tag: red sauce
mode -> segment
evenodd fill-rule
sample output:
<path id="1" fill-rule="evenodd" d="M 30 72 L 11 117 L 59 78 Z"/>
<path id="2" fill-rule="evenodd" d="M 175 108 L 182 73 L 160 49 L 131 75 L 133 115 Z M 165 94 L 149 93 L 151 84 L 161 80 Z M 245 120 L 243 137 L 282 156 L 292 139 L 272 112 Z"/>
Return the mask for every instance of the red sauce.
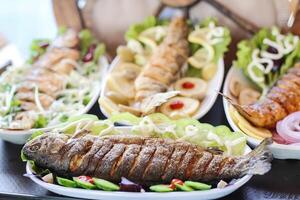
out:
<path id="1" fill-rule="evenodd" d="M 178 179 L 172 179 L 171 184 L 170 183 L 169 187 L 174 190 L 176 189 L 176 185 L 175 184 L 183 185 L 184 184 L 182 180 Z"/>
<path id="2" fill-rule="evenodd" d="M 170 108 L 173 110 L 175 110 L 180 109 L 184 107 L 184 103 L 180 101 L 174 101 L 174 102 L 170 104 Z"/>
<path id="3" fill-rule="evenodd" d="M 92 178 L 93 177 L 87 176 L 79 176 L 78 179 L 85 182 L 90 182 L 88 183 L 94 184 L 94 182 Z"/>
<path id="4" fill-rule="evenodd" d="M 195 87 L 194 83 L 190 82 L 184 82 L 182 85 L 183 88 L 186 89 L 191 89 Z"/>

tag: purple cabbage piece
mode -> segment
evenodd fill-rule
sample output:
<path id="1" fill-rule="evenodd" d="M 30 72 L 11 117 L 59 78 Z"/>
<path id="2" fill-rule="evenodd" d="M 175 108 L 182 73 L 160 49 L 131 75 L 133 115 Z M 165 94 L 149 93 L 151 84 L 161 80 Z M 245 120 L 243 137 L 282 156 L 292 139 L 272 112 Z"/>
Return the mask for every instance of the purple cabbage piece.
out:
<path id="1" fill-rule="evenodd" d="M 141 185 L 135 183 L 123 177 L 121 179 L 121 183 L 119 183 L 120 189 L 120 191 L 133 192 L 140 192 L 144 191 Z"/>

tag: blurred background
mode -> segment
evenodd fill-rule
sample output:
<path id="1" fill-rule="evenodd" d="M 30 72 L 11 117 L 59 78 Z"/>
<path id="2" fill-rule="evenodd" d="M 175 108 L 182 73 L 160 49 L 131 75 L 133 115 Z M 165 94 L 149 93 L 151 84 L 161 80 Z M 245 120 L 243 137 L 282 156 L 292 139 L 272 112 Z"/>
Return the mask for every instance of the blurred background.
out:
<path id="1" fill-rule="evenodd" d="M 9 0 L 0 0 L 1 5 L 0 20 L 0 35 L 4 36 L 8 42 L 15 44 L 18 48 L 23 58 L 27 58 L 29 45 L 33 38 L 53 38 L 57 32 L 57 28 L 56 24 L 70 26 L 77 29 L 84 27 L 90 28 L 97 37 L 107 45 L 109 51 L 113 56 L 115 47 L 124 41 L 123 36 L 125 31 L 130 24 L 143 20 L 147 16 L 152 15 L 161 11 L 170 15 L 173 10 L 168 8 L 161 9 L 161 1 L 166 2 L 170 0 L 73 0 Z M 230 27 L 233 37 L 233 42 L 231 46 L 233 51 L 237 41 L 241 39 L 249 36 L 249 34 L 235 22 L 227 11 L 229 10 L 237 16 L 257 28 L 264 26 L 269 27 L 275 25 L 285 28 L 291 12 L 291 2 L 298 2 L 298 0 L 253 0 L 249 1 L 231 0 L 203 0 L 190 9 L 190 16 L 192 20 L 197 21 L 209 16 L 213 16 L 218 17 L 220 24 Z M 181 1 L 185 0 L 171 0 L 172 2 Z M 297 19 L 295 23 L 300 23 Z M 252 31 L 256 31 L 254 27 Z"/>
<path id="2" fill-rule="evenodd" d="M 0 34 L 4 36 L 8 42 L 13 43 L 17 46 L 22 56 L 22 57 L 26 58 L 29 53 L 29 46 L 33 38 L 53 38 L 56 34 L 57 29 L 56 26 L 55 19 L 52 8 L 52 4 L 51 0 L 25 0 L 0 0 L 1 9 L 0 16 Z"/>

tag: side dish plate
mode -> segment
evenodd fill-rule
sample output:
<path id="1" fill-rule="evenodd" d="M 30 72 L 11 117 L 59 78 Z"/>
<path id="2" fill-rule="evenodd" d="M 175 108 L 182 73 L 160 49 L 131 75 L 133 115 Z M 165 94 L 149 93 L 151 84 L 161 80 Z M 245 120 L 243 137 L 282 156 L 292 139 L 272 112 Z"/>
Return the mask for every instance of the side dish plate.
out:
<path id="1" fill-rule="evenodd" d="M 280 159 L 300 159 L 300 146 L 293 146 L 274 143 L 269 146 L 269 147 L 273 154 L 275 158 Z M 230 92 L 229 91 L 229 84 L 232 77 L 243 77 L 243 76 L 242 72 L 234 67 L 231 67 L 226 77 L 224 85 L 223 93 L 228 96 Z M 229 110 L 229 106 L 230 106 L 229 102 L 225 99 L 223 99 L 223 103 L 226 116 L 229 123 L 231 127 L 234 131 L 237 131 L 242 132 L 238 126 L 235 123 L 230 115 Z M 245 135 L 250 146 L 253 147 L 259 145 L 260 141 L 256 139 L 245 134 Z M 246 84 L 250 84 L 250 82 L 243 78 L 243 82 Z"/>
<path id="2" fill-rule="evenodd" d="M 0 138 L 6 141 L 11 142 L 17 144 L 24 144 L 29 137 L 35 132 L 39 130 L 44 131 L 46 131 L 52 129 L 61 125 L 62 124 L 58 124 L 58 125 L 53 126 L 40 129 L 36 129 L 22 130 L 18 131 L 16 130 L 12 130 L 0 129 Z M 99 77 L 99 81 L 95 90 L 93 97 L 83 110 L 82 110 L 77 114 L 79 115 L 87 113 L 97 101 L 99 97 L 102 86 L 103 80 L 103 78 L 106 73 L 108 69 L 109 64 L 107 59 L 106 57 L 102 57 L 100 61 L 101 62 L 100 67 L 101 65 L 101 77 Z"/>
<path id="3" fill-rule="evenodd" d="M 217 98 L 219 92 L 221 88 L 224 76 L 224 60 L 220 59 L 218 62 L 217 66 L 217 70 L 213 78 L 208 82 L 208 86 L 207 87 L 208 89 L 205 97 L 201 102 L 201 104 L 199 108 L 196 113 L 192 116 L 192 118 L 199 119 L 203 117 L 210 110 L 214 104 Z M 104 79 L 104 83 L 103 83 L 100 97 L 103 97 L 109 90 L 108 86 L 107 85 L 107 79 Z M 116 57 L 113 61 L 110 66 L 109 73 L 118 65 L 120 61 L 120 57 Z M 100 104 L 100 108 L 103 114 L 108 118 L 111 116 L 107 110 L 102 106 Z"/>

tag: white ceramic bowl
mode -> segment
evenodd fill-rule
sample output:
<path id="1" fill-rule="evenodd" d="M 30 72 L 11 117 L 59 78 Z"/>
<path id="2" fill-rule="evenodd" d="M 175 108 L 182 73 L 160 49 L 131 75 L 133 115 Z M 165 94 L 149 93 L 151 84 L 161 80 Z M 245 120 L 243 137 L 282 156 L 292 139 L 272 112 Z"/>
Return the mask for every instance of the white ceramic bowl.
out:
<path id="1" fill-rule="evenodd" d="M 246 175 L 239 179 L 233 184 L 222 189 L 216 188 L 209 190 L 204 191 L 182 192 L 157 193 L 155 192 L 138 193 L 130 192 L 110 192 L 98 190 L 89 190 L 77 188 L 72 188 L 64 187 L 59 185 L 47 183 L 34 176 L 29 176 L 32 181 L 44 188 L 52 192 L 62 195 L 72 197 L 90 199 L 113 200 L 122 200 L 126 199 L 137 200 L 143 199 L 144 200 L 158 200 L 156 199 L 165 200 L 181 200 L 185 199 L 194 200 L 200 200 L 215 199 L 223 197 L 233 192 L 242 186 L 251 179 L 252 175 Z M 27 162 L 26 169 L 27 174 L 32 174 L 33 172 L 31 166 L 29 162 Z M 127 133 L 130 131 L 130 127 L 118 127 L 122 132 Z M 251 150 L 247 145 L 245 149 L 245 154 L 249 153 Z"/>
<path id="2" fill-rule="evenodd" d="M 201 102 L 200 106 L 198 110 L 192 117 L 192 118 L 199 119 L 205 115 L 212 107 L 217 99 L 218 93 L 220 91 L 222 84 L 224 76 L 224 62 L 222 57 L 218 62 L 217 70 L 215 75 L 212 80 L 211 79 L 208 83 L 208 89 L 205 97 Z M 103 88 L 102 88 L 100 97 L 103 97 L 110 90 L 107 86 L 107 79 L 105 79 L 103 84 Z M 110 66 L 109 73 L 118 65 L 120 61 L 119 57 L 116 57 L 113 61 Z M 103 114 L 109 119 L 110 115 L 105 108 L 100 105 L 100 108 Z"/>
<path id="3" fill-rule="evenodd" d="M 275 158 L 280 159 L 300 159 L 300 146 L 293 146 L 274 143 L 269 146 L 269 147 L 273 154 Z M 232 77 L 241 77 L 241 80 L 245 83 L 250 85 L 251 83 L 245 79 L 243 74 L 242 71 L 234 67 L 231 67 L 226 77 L 224 85 L 223 93 L 228 96 L 230 94 L 229 89 L 229 84 Z M 242 132 L 239 128 L 234 122 L 229 113 L 229 103 L 227 100 L 223 99 L 223 103 L 226 116 L 229 123 L 233 130 Z M 260 141 L 256 139 L 245 134 L 245 135 L 250 146 L 254 147 L 258 145 Z"/>
<path id="4" fill-rule="evenodd" d="M 0 138 L 6 141 L 17 144 L 24 144 L 31 135 L 38 130 L 45 131 L 50 130 L 57 127 L 61 125 L 62 124 L 58 124 L 58 125 L 48 127 L 39 129 L 21 130 L 12 130 L 0 129 Z M 99 97 L 102 86 L 103 81 L 102 81 L 99 76 L 99 84 L 97 84 L 97 88 L 95 93 L 93 97 L 84 109 L 78 112 L 78 115 L 84 114 L 88 112 L 97 101 Z M 105 75 L 109 65 L 108 61 L 106 57 L 102 57 L 100 60 L 101 64 L 101 73 L 102 77 Z"/>

